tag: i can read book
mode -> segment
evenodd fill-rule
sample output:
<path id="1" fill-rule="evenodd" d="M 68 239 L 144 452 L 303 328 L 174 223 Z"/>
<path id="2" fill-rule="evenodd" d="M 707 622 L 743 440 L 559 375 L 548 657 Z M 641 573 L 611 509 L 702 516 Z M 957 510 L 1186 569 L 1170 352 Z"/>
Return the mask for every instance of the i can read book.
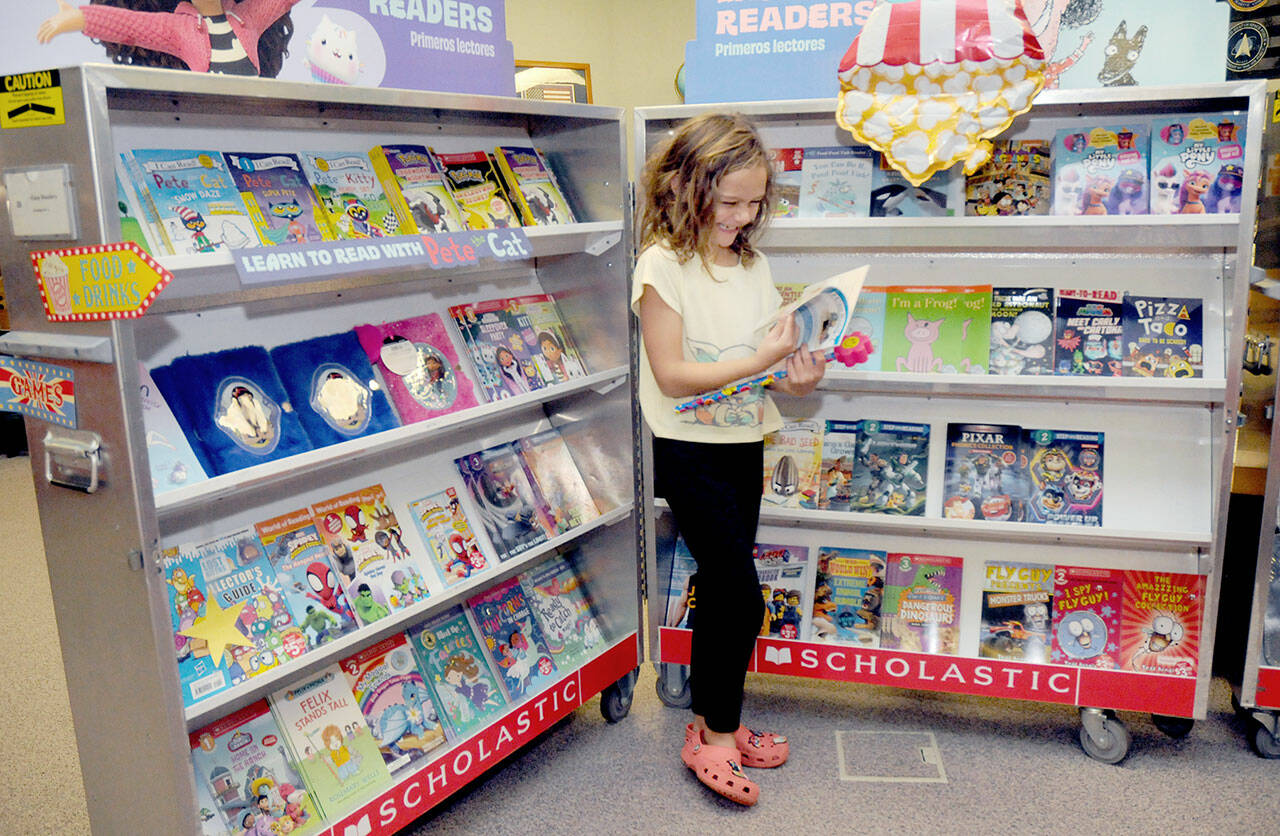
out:
<path id="1" fill-rule="evenodd" d="M 868 648 L 878 647 L 880 643 L 880 618 L 884 589 L 886 555 L 885 551 L 828 546 L 823 546 L 818 549 L 809 640 L 845 643 Z"/>
<path id="2" fill-rule="evenodd" d="M 1076 289 L 1062 288 L 1057 291 L 1055 318 L 1055 370 L 1058 375 L 1117 377 L 1123 374 L 1124 331 L 1123 320 L 1123 292 L 1115 289 Z"/>
<path id="3" fill-rule="evenodd" d="M 401 421 L 406 424 L 426 420 L 476 406 L 481 403 L 475 383 L 460 360 L 454 344 L 439 314 L 432 313 L 410 318 L 378 324 L 363 324 L 355 327 L 355 334 L 368 359 L 378 370 Z"/>
<path id="4" fill-rule="evenodd" d="M 988 363 L 992 289 L 990 285 L 968 286 L 891 286 L 886 289 L 886 306 L 883 343 L 882 370 L 888 372 L 958 374 L 986 374 Z"/>
<path id="5" fill-rule="evenodd" d="M 1050 375 L 1054 373 L 1054 334 L 1055 328 L 1054 289 L 1046 287 L 994 287 L 992 291 L 990 338 L 989 373 L 997 375 Z"/>
<path id="6" fill-rule="evenodd" d="M 1202 632 L 1206 579 L 1201 575 L 1139 571 L 1125 571 L 1123 575 L 1120 669 L 1172 676 L 1196 677 Z"/>
<path id="7" fill-rule="evenodd" d="M 421 565 L 405 543 L 398 517 L 387 503 L 385 491 L 381 485 L 374 485 L 311 504 L 311 512 L 321 536 L 328 547 L 332 564 L 342 580 L 347 599 L 361 625 L 370 624 L 427 598 L 429 590 Z"/>
<path id="8" fill-rule="evenodd" d="M 947 655 L 957 655 L 959 646 L 959 625 L 963 567 L 963 559 L 955 556 L 892 552 L 887 555 L 884 598 L 881 609 L 880 646 L 884 648 Z"/>
<path id="9" fill-rule="evenodd" d="M 364 239 L 399 234 L 400 221 L 387 198 L 367 156 L 357 152 L 304 152 L 300 156 L 305 174 L 330 227 L 338 237 L 348 239 Z"/>
<path id="10" fill-rule="evenodd" d="M 335 662 L 303 680 L 273 692 L 269 698 L 271 710 L 293 754 L 296 766 L 313 798 L 326 818 L 334 820 L 349 811 L 359 802 L 391 786 L 392 779 L 370 730 L 341 668 Z"/>
<path id="11" fill-rule="evenodd" d="M 1054 182 L 1053 214 L 1069 216 L 1148 214 L 1148 181 L 1150 142 L 1146 125 L 1135 123 L 1064 128 L 1056 132 L 1052 149 L 1052 162 Z"/>
<path id="12" fill-rule="evenodd" d="M 916 516 L 923 516 L 927 497 L 930 426 L 926 424 L 868 419 L 856 423 L 857 444 L 850 484 L 850 511 Z"/>
<path id="13" fill-rule="evenodd" d="M 151 200 L 149 192 L 145 191 L 140 194 L 134 180 L 126 170 L 122 153 L 119 163 L 115 168 L 117 202 L 122 240 L 135 242 L 150 254 L 160 256 L 172 253 L 172 247 L 166 236 L 162 233 L 154 204 Z"/>
<path id="14" fill-rule="evenodd" d="M 1053 566 L 988 560 L 984 565 L 984 569 L 979 641 L 979 656 L 984 658 L 1019 659 L 1030 662 L 1047 663 L 1050 659 L 1054 585 Z"/>
<path id="15" fill-rule="evenodd" d="M 255 531 L 275 572 L 276 581 L 310 649 L 319 647 L 355 630 L 358 625 L 342 584 L 330 561 L 330 553 L 319 533 L 309 509 L 304 508 L 257 523 Z"/>
<path id="16" fill-rule="evenodd" d="M 1203 341 L 1203 299 L 1189 297 L 1145 296 L 1125 293 L 1123 303 L 1123 374 L 1127 376 L 1174 379 L 1203 377 L 1204 346 Z"/>
<path id="17" fill-rule="evenodd" d="M 307 784 L 295 766 L 283 736 L 266 700 L 258 700 L 190 734 L 191 760 L 197 787 L 212 806 L 213 821 L 220 825 L 219 833 L 275 833 L 314 834 L 324 829 L 324 819 L 309 792 Z"/>
<path id="18" fill-rule="evenodd" d="M 753 551 L 753 558 L 767 612 L 759 635 L 792 640 L 806 639 L 810 621 L 813 587 L 809 579 L 809 547 L 801 545 L 756 542 Z"/>
<path id="19" fill-rule="evenodd" d="M 1090 567 L 1057 566 L 1054 571 L 1054 588 L 1051 661 L 1055 663 L 1111 669 L 1118 668 L 1121 638 L 1123 571 L 1113 569 Z"/>
<path id="20" fill-rule="evenodd" d="M 512 577 L 469 599 L 467 603 L 475 618 L 479 637 L 499 676 L 510 701 L 515 702 L 540 692 L 553 683 L 559 673 L 545 639 L 537 623 L 527 597 L 518 577 Z"/>
<path id="21" fill-rule="evenodd" d="M 1032 491 L 1023 456 L 1021 427 L 1016 425 L 961 423 L 950 423 L 947 428 L 947 445 L 942 512 L 943 518 L 1019 522 L 1028 520 L 1029 512 L 1027 502 Z"/>
<path id="22" fill-rule="evenodd" d="M 468 228 L 475 230 L 522 226 L 517 211 L 504 187 L 502 178 L 494 162 L 484 150 L 459 153 L 435 153 L 435 158 L 443 173 L 445 182 L 457 204 Z"/>
<path id="23" fill-rule="evenodd" d="M 435 614 L 409 629 L 407 633 L 425 680 L 436 698 L 436 703 L 446 727 L 446 734 L 452 742 L 457 742 L 486 727 L 501 714 L 507 704 L 504 694 L 496 678 L 488 666 L 487 659 L 464 609 L 459 604 Z"/>
<path id="24" fill-rule="evenodd" d="M 370 160 L 386 195 L 399 218 L 401 234 L 458 232 L 466 229 L 461 213 L 443 180 L 443 175 L 426 146 L 408 144 L 378 145 L 369 151 Z"/>
<path id="25" fill-rule="evenodd" d="M 783 507 L 816 509 L 818 505 L 819 477 L 822 455 L 822 425 L 814 420 L 786 422 L 780 429 L 764 437 L 763 501 L 767 507 Z"/>
<path id="26" fill-rule="evenodd" d="M 1163 215 L 1216 213 L 1239 213 L 1243 186 L 1244 144 L 1247 116 L 1239 111 L 1178 116 L 1154 120 L 1151 127 L 1151 165 L 1150 213 Z"/>
<path id="27" fill-rule="evenodd" d="M 219 151 L 175 149 L 137 149 L 125 155 L 126 169 L 135 166 L 142 178 L 159 225 L 174 254 L 181 255 L 249 248 L 259 246 L 253 223 Z"/>
<path id="28" fill-rule="evenodd" d="M 566 672 L 576 669 L 600 652 L 604 648 L 605 639 L 585 584 L 569 559 L 563 555 L 557 555 L 520 574 L 520 585 L 524 589 L 548 647 L 559 671 Z"/>
<path id="29" fill-rule="evenodd" d="M 542 153 L 534 147 L 514 146 L 497 146 L 494 152 L 494 158 L 506 176 L 506 182 L 512 187 L 510 195 L 517 206 L 525 226 L 567 224 L 576 222 L 574 215 Z"/>
<path id="30" fill-rule="evenodd" d="M 478 575 L 493 565 L 485 556 L 471 526 L 467 513 L 455 488 L 449 488 L 409 502 L 408 510 L 446 588 Z"/>
<path id="31" fill-rule="evenodd" d="M 542 543 L 554 534 L 554 529 L 542 510 L 540 498 L 529 480 L 514 444 L 506 443 L 457 458 L 454 463 L 475 509 L 478 523 L 484 530 L 500 561 L 505 561 Z"/>
<path id="32" fill-rule="evenodd" d="M 545 517 L 552 525 L 554 534 L 564 533 L 596 518 L 601 514 L 558 429 L 553 427 L 516 441 L 516 447 L 527 474 L 540 499 Z"/>
<path id="33" fill-rule="evenodd" d="M 389 771 L 394 773 L 413 763 L 430 757 L 446 740 L 434 700 L 427 687 L 410 644 L 403 634 L 395 634 L 342 660 L 339 664 Z"/>
<path id="34" fill-rule="evenodd" d="M 1023 437 L 1023 453 L 1032 485 L 1032 493 L 1028 503 L 1031 522 L 1092 526 L 1101 526 L 1103 522 L 1104 498 L 1104 464 L 1105 434 L 1101 432 L 1025 429 Z"/>
<path id="35" fill-rule="evenodd" d="M 313 193 L 297 154 L 288 153 L 223 152 L 223 158 L 263 245 L 296 244 L 332 240 L 337 236 L 330 226 L 326 215 Z"/>

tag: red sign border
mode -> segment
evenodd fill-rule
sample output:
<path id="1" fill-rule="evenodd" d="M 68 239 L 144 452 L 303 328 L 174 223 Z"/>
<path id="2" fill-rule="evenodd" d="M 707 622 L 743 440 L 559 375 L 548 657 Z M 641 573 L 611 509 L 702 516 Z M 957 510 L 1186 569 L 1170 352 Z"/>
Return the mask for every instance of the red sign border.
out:
<path id="1" fill-rule="evenodd" d="M 51 322 L 100 321 L 137 318 L 143 315 L 157 296 L 173 280 L 173 274 L 136 243 L 132 241 L 30 252 L 31 262 L 47 319 Z M 116 252 L 131 251 L 159 275 L 160 279 L 143 300 L 138 310 L 82 314 L 55 314 L 50 305 L 40 271 L 39 263 L 43 258 L 51 255 L 62 256 L 76 256 Z"/>

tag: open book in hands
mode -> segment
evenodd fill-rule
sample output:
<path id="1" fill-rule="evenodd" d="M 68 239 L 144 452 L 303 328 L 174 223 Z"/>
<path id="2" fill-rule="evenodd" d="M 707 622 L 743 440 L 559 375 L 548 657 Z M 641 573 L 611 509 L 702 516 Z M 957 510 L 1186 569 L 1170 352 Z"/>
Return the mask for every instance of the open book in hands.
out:
<path id="1" fill-rule="evenodd" d="M 796 348 L 804 345 L 814 352 L 824 352 L 835 347 L 849 329 L 857 299 L 863 286 L 869 267 L 863 266 L 808 285 L 796 300 L 764 318 L 757 326 L 757 331 L 766 331 L 787 316 L 794 314 L 797 333 Z"/>

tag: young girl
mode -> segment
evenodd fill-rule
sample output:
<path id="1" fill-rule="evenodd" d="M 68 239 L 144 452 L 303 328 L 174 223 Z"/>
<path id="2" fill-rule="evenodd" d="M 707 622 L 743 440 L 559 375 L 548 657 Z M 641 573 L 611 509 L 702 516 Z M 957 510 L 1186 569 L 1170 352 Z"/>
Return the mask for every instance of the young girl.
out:
<path id="1" fill-rule="evenodd" d="M 682 759 L 709 788 L 743 805 L 756 804 L 759 791 L 740 766 L 778 767 L 789 755 L 785 736 L 748 730 L 740 720 L 746 670 L 765 612 L 752 557 L 762 491 L 763 435 L 781 427 L 781 415 L 761 387 L 694 411 L 676 413 L 676 403 L 741 378 L 785 366 L 788 376 L 770 388 L 792 395 L 808 395 L 824 375 L 825 362 L 804 348 L 796 351 L 797 328 L 790 316 L 762 336 L 754 327 L 781 305 L 766 259 L 751 244 L 769 214 L 774 182 L 767 151 L 754 126 L 740 115 L 709 114 L 686 121 L 649 159 L 642 174 L 641 247 L 634 274 L 632 309 L 639 317 L 642 335 L 639 394 L 645 421 L 653 433 L 655 494 L 665 498 L 696 564 L 690 685 L 694 720 L 687 727 Z"/>

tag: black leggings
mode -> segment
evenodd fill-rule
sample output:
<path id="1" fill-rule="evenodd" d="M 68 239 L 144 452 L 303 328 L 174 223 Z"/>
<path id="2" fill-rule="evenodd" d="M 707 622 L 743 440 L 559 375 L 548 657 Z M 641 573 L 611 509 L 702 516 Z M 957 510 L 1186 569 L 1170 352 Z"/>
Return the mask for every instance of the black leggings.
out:
<path id="1" fill-rule="evenodd" d="M 754 549 L 762 491 L 763 443 L 707 444 L 654 437 L 655 495 L 666 498 L 677 526 L 697 564 L 692 640 L 690 683 L 693 713 L 704 717 L 711 732 L 732 733 L 739 727 L 746 671 L 766 612 L 754 563 Z"/>

